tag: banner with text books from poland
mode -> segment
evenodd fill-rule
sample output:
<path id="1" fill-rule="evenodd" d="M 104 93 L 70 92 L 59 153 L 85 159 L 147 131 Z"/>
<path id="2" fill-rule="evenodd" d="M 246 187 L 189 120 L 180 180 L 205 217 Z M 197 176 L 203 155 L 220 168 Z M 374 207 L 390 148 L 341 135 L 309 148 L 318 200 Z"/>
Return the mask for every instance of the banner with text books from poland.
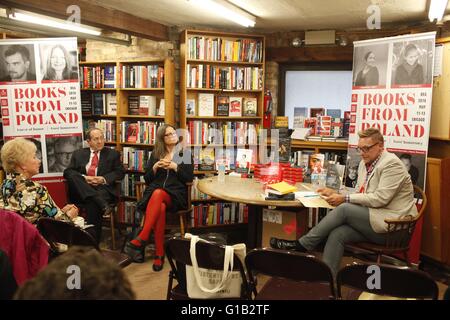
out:
<path id="1" fill-rule="evenodd" d="M 424 33 L 354 42 L 353 75 L 353 83 L 350 112 L 351 120 L 349 131 L 349 147 L 348 152 L 346 186 L 352 186 L 357 178 L 357 167 L 361 158 L 356 149 L 358 142 L 358 132 L 371 127 L 379 128 L 385 139 L 385 146 L 387 150 L 396 154 L 402 161 L 410 174 L 413 183 L 424 189 L 431 111 L 435 39 L 435 32 Z"/>
<path id="2" fill-rule="evenodd" d="M 82 126 L 78 64 L 77 38 L 49 38 L 47 39 L 14 39 L 0 40 L 0 101 L 2 116 L 4 140 L 8 140 L 18 137 L 23 137 L 32 141 L 37 147 L 37 155 L 42 161 L 39 175 L 35 176 L 35 180 L 46 184 L 56 201 L 60 193 L 66 189 L 61 187 L 63 170 L 69 165 L 73 151 L 82 148 Z M 54 189 L 56 194 L 52 193 Z"/>

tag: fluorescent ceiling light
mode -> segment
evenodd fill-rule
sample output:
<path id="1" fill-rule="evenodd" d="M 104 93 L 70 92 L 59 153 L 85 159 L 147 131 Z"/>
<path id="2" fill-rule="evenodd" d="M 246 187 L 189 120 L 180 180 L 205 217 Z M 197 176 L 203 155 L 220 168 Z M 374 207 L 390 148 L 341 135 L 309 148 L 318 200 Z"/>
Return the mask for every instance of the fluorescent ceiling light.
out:
<path id="1" fill-rule="evenodd" d="M 75 23 L 68 21 L 40 15 L 28 13 L 24 13 L 16 11 L 10 14 L 9 13 L 9 18 L 14 20 L 50 27 L 82 33 L 88 34 L 96 36 L 101 36 L 101 31 L 90 28 L 85 27 L 80 24 Z"/>
<path id="2" fill-rule="evenodd" d="M 437 22 L 438 22 L 442 20 L 445 11 L 447 6 L 448 0 L 430 0 L 429 14 L 428 15 L 430 22 L 433 22 L 436 18 Z"/>
<path id="3" fill-rule="evenodd" d="M 256 17 L 248 13 L 242 9 L 236 6 L 225 0 L 195 0 L 195 4 L 196 3 L 203 8 L 205 8 L 219 15 L 228 20 L 232 21 L 245 27 L 255 27 Z"/>

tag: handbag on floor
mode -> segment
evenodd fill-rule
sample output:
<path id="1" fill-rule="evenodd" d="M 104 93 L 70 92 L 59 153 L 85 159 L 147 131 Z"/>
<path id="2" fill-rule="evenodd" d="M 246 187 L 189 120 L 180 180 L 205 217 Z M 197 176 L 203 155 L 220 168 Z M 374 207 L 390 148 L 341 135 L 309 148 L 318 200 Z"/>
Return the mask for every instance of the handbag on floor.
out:
<path id="1" fill-rule="evenodd" d="M 246 252 L 246 245 L 242 243 L 231 246 L 227 245 L 225 247 L 223 270 L 205 269 L 198 266 L 196 255 L 196 246 L 197 242 L 209 242 L 198 237 L 198 236 L 186 233 L 185 238 L 190 239 L 190 254 L 192 266 L 186 265 L 186 281 L 188 297 L 196 299 L 211 299 L 234 298 L 239 298 L 241 294 L 242 277 L 239 271 L 233 271 L 234 263 L 234 254 L 236 254 L 244 265 L 244 261 Z"/>

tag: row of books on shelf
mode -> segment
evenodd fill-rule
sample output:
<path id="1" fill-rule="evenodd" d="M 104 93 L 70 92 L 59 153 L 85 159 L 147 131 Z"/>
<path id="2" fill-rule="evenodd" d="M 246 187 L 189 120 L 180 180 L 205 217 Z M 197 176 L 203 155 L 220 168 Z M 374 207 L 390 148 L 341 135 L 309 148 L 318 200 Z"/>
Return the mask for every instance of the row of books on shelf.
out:
<path id="1" fill-rule="evenodd" d="M 193 36 L 188 38 L 188 59 L 196 59 L 216 61 L 245 62 L 259 63 L 262 62 L 263 56 L 263 44 L 261 40 L 247 39 L 238 39 L 234 40 L 217 37 Z"/>
<path id="2" fill-rule="evenodd" d="M 121 70 L 120 76 L 120 80 L 121 88 L 164 88 L 164 68 L 159 65 L 122 65 Z"/>
<path id="3" fill-rule="evenodd" d="M 235 170 L 239 173 L 249 173 L 252 166 L 255 162 L 256 153 L 252 149 L 218 148 L 194 148 L 193 158 L 194 160 L 194 170 L 203 171 L 209 171 L 216 170 L 220 164 L 224 166 L 225 170 Z"/>
<path id="4" fill-rule="evenodd" d="M 107 65 L 105 66 L 80 66 L 79 70 L 80 84 L 81 89 L 90 89 L 111 88 L 116 88 L 117 71 L 116 66 L 112 65 Z"/>
<path id="5" fill-rule="evenodd" d="M 186 84 L 187 88 L 219 89 L 236 90 L 261 90 L 263 81 L 263 69 L 258 67 L 223 67 L 199 64 L 200 65 L 195 65 L 187 64 L 187 82 Z"/>
<path id="6" fill-rule="evenodd" d="M 135 122 L 127 121 L 122 121 L 121 125 L 121 142 L 147 144 L 154 144 L 157 130 L 164 122 L 144 121 L 139 121 Z"/>
<path id="7" fill-rule="evenodd" d="M 164 116 L 165 110 L 165 102 L 164 98 L 160 98 L 158 106 L 157 100 L 158 102 L 158 97 L 150 95 L 141 95 L 137 96 L 128 96 L 128 114 L 131 115 L 159 116 Z"/>
<path id="8" fill-rule="evenodd" d="M 139 212 L 135 210 L 136 206 L 136 202 L 134 201 L 120 201 L 118 204 L 118 222 L 121 223 L 131 224 L 135 226 L 139 225 L 142 218 L 139 213 Z"/>
<path id="9" fill-rule="evenodd" d="M 81 107 L 82 115 L 86 116 L 93 115 L 117 115 L 117 100 L 116 93 L 104 93 L 94 92 L 96 93 L 82 91 L 81 94 Z"/>
<path id="10" fill-rule="evenodd" d="M 123 180 L 121 182 L 121 194 L 126 197 L 136 197 L 136 182 L 144 182 L 143 175 L 139 174 L 134 174 L 126 173 Z"/>
<path id="11" fill-rule="evenodd" d="M 194 177 L 193 184 L 191 190 L 191 199 L 192 201 L 199 200 L 207 200 L 211 198 L 207 195 L 203 193 L 198 190 L 197 185 L 199 180 L 198 177 Z"/>
<path id="12" fill-rule="evenodd" d="M 242 145 L 249 144 L 253 145 L 258 143 L 258 136 L 260 129 L 260 125 L 242 121 L 235 122 L 229 121 L 209 122 L 197 120 L 188 121 L 188 128 L 190 136 L 189 140 L 191 144 L 235 144 Z"/>
<path id="13" fill-rule="evenodd" d="M 248 117 L 257 117 L 257 97 L 242 97 L 222 95 L 215 96 L 214 94 L 198 94 L 198 109 L 197 106 L 197 99 L 186 99 L 186 115 L 188 116 L 222 116 L 239 117 L 243 116 Z"/>
<path id="14" fill-rule="evenodd" d="M 83 122 L 83 132 L 86 132 L 88 129 L 93 128 L 100 128 L 104 133 L 105 141 L 108 142 L 113 142 L 115 143 L 117 139 L 116 130 L 116 121 L 114 120 L 110 120 L 102 119 L 97 121 L 92 119 L 83 119 L 82 124 Z"/>
<path id="15" fill-rule="evenodd" d="M 123 147 L 122 154 L 122 161 L 125 167 L 129 170 L 144 171 L 146 164 L 149 159 L 151 155 L 152 151 L 146 150 L 137 149 L 132 147 Z"/>
<path id="16" fill-rule="evenodd" d="M 227 203 L 217 202 L 219 203 L 203 204 L 198 204 L 193 206 L 191 221 L 191 225 L 194 227 L 226 224 L 243 223 L 248 223 L 248 207 L 246 204 L 238 203 Z"/>

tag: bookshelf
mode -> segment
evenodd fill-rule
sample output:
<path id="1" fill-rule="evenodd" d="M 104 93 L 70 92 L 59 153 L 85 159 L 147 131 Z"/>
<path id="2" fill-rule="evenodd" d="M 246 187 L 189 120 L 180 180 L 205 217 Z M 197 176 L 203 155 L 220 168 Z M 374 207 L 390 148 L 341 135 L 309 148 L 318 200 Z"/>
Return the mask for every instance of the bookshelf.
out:
<path id="1" fill-rule="evenodd" d="M 198 151 L 207 147 L 214 148 L 216 154 L 218 148 L 226 149 L 247 148 L 258 145 L 257 137 L 259 129 L 262 127 L 264 92 L 265 56 L 265 37 L 261 35 L 193 30 L 184 30 L 180 37 L 180 128 L 188 129 L 189 133 L 187 144 L 193 149 L 194 163 L 200 163 Z M 197 198 L 193 195 L 192 202 L 196 205 L 219 205 L 220 200 L 208 198 Z M 196 167 L 194 175 L 216 174 L 216 170 L 200 170 Z M 209 134 L 211 128 L 221 132 L 218 142 L 216 137 L 210 139 Z M 193 112 L 188 110 L 187 106 L 193 106 Z M 202 227 L 209 228 L 214 226 L 208 225 Z"/>
<path id="2" fill-rule="evenodd" d="M 126 176 L 123 181 L 120 203 L 119 222 L 126 224 L 132 222 L 132 211 L 130 207 L 135 201 L 134 184 L 144 173 L 143 165 L 154 145 L 154 138 L 159 124 L 166 123 L 174 125 L 174 98 L 175 94 L 174 81 L 174 61 L 170 58 L 164 59 L 147 59 L 128 61 L 98 61 L 80 62 L 80 83 L 82 99 L 83 129 L 87 129 L 94 122 L 105 131 L 106 145 L 114 148 L 122 153 L 122 160 L 126 169 Z M 140 108 L 145 105 L 148 109 Z M 131 133 L 135 138 L 130 138 Z M 133 107 L 130 113 L 130 105 Z"/>

